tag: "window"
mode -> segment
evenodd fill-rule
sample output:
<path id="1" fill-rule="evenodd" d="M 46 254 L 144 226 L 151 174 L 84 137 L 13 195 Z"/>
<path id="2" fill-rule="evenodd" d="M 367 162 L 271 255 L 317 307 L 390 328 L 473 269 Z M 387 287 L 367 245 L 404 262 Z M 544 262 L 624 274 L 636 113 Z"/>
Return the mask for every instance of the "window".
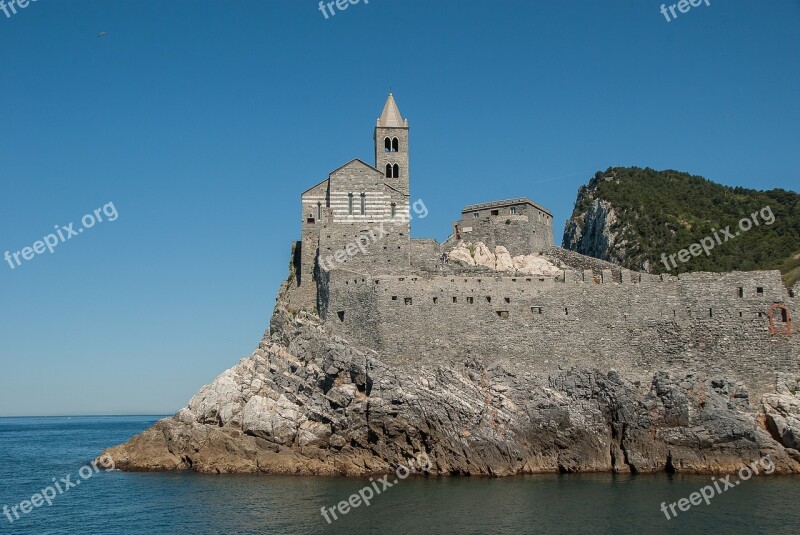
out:
<path id="1" fill-rule="evenodd" d="M 339 319 L 339 320 L 343 322 L 344 321 L 345 311 L 339 311 L 338 310 L 337 315 Z"/>
<path id="2" fill-rule="evenodd" d="M 762 287 L 757 287 L 756 290 L 757 295 L 763 295 L 764 293 L 764 288 Z"/>
<path id="3" fill-rule="evenodd" d="M 366 212 L 366 194 L 362 192 L 360 195 L 360 214 L 365 216 Z"/>
<path id="4" fill-rule="evenodd" d="M 386 178 L 392 178 L 393 176 L 393 169 L 391 164 L 387 164 L 386 167 Z"/>
<path id="5" fill-rule="evenodd" d="M 770 335 L 782 334 L 791 335 L 791 324 L 789 311 L 785 305 L 778 304 L 774 304 L 768 308 L 769 327 Z"/>
<path id="6" fill-rule="evenodd" d="M 398 152 L 399 150 L 399 141 L 396 137 L 392 139 L 391 151 L 394 152 Z"/>
<path id="7" fill-rule="evenodd" d="M 531 313 L 535 315 L 541 315 L 542 313 L 542 307 L 531 307 Z"/>
<path id="8" fill-rule="evenodd" d="M 474 302 L 474 298 L 470 296 L 466 298 L 468 304 L 473 304 Z"/>
<path id="9" fill-rule="evenodd" d="M 317 204 L 317 219 L 321 219 L 321 204 L 319 201 Z"/>
<path id="10" fill-rule="evenodd" d="M 409 297 L 405 298 L 404 297 L 404 301 L 405 305 L 411 305 L 412 303 L 412 298 L 407 298 Z"/>
<path id="11" fill-rule="evenodd" d="M 399 166 L 398 164 L 394 164 L 393 169 L 393 178 L 399 178 Z"/>
<path id="12" fill-rule="evenodd" d="M 437 304 L 438 303 L 438 299 L 437 297 L 433 297 L 433 304 Z"/>
<path id="13" fill-rule="evenodd" d="M 491 210 L 490 215 L 495 216 L 499 215 L 499 210 Z"/>
<path id="14" fill-rule="evenodd" d="M 348 214 L 351 215 L 353 214 L 353 193 L 348 193 Z"/>
<path id="15" fill-rule="evenodd" d="M 739 287 L 738 290 L 738 296 L 739 298 L 743 298 L 744 296 L 744 289 L 743 287 Z"/>
<path id="16" fill-rule="evenodd" d="M 386 137 L 384 141 L 384 151 L 386 152 L 390 152 L 391 150 L 391 141 L 389 137 Z"/>
<path id="17" fill-rule="evenodd" d="M 517 214 L 517 208 L 516 206 L 512 206 L 510 209 L 510 214 L 514 215 Z"/>
<path id="18" fill-rule="evenodd" d="M 509 317 L 509 312 L 507 311 L 496 311 L 497 314 L 500 319 L 503 319 L 507 320 Z"/>
<path id="19" fill-rule="evenodd" d="M 396 214 L 396 203 L 391 203 L 390 208 L 390 216 L 391 218 L 395 218 Z"/>
<path id="20" fill-rule="evenodd" d="M 473 215 L 473 219 L 475 219 L 479 218 L 479 212 L 473 212 L 472 217 Z"/>

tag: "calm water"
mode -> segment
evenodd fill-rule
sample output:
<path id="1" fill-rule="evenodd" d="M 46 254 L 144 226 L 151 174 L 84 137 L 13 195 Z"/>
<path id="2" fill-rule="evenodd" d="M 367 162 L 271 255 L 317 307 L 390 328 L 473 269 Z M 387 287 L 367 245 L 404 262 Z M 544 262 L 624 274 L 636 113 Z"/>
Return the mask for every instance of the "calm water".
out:
<path id="1" fill-rule="evenodd" d="M 224 533 L 304 534 L 319 533 L 443 534 L 534 533 L 797 533 L 800 525 L 800 478 L 759 476 L 713 498 L 710 505 L 700 504 L 668 521 L 659 508 L 662 501 L 672 502 L 689 495 L 708 483 L 709 477 L 576 475 L 503 478 L 408 478 L 375 497 L 370 507 L 360 506 L 328 525 L 320 514 L 320 508 L 341 502 L 370 482 L 366 479 L 265 477 L 256 476 L 101 472 L 82 481 L 78 471 L 103 448 L 121 442 L 152 424 L 156 417 L 62 417 L 56 418 L 0 418 L 0 505 L 14 506 L 67 474 L 81 483 L 10 524 L 5 514 L 0 517 L 0 531 L 7 533 L 178 533 L 187 534 Z"/>

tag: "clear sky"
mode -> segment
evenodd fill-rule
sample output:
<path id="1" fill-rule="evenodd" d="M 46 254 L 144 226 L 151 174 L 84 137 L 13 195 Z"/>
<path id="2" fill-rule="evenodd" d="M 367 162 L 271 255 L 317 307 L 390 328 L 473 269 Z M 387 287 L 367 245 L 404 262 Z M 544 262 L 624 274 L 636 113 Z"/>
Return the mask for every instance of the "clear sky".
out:
<path id="1" fill-rule="evenodd" d="M 300 238 L 299 194 L 354 156 L 372 163 L 372 131 L 390 86 L 410 127 L 411 199 L 423 198 L 430 214 L 414 222 L 413 236 L 445 238 L 464 204 L 525 195 L 553 210 L 557 243 L 581 183 L 610 166 L 645 166 L 691 172 L 721 183 L 764 189 L 798 189 L 800 170 L 800 1 L 710 0 L 667 22 L 657 0 L 571 1 L 369 0 L 325 19 L 314 0 L 135 1 L 131 0 L 39 0 L 7 17 L 0 10 L 0 253 L 20 251 L 48 234 L 111 202 L 118 215 L 11 269 L 4 259 L 0 265 L 0 415 L 172 413 L 201 386 L 251 352 L 267 326 L 279 283 L 286 277 L 291 241 Z"/>

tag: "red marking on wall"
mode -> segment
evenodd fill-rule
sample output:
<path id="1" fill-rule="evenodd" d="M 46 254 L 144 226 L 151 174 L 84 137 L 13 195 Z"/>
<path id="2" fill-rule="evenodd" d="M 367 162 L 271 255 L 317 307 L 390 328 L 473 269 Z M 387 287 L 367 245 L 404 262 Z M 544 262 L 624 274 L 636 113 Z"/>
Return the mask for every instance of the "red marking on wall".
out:
<path id="1" fill-rule="evenodd" d="M 791 320 L 789 310 L 785 305 L 775 304 L 770 306 L 768 310 L 769 326 L 770 335 L 783 334 L 791 335 Z"/>

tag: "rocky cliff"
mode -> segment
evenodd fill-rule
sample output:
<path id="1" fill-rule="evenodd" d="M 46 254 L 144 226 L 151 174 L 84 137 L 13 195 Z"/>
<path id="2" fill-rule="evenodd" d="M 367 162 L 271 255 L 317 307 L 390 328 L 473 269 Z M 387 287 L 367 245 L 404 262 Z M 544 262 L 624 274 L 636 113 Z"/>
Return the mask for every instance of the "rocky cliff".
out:
<path id="1" fill-rule="evenodd" d="M 268 331 L 254 353 L 201 389 L 177 415 L 162 420 L 127 443 L 105 450 L 123 470 L 192 470 L 209 473 L 235 472 L 281 474 L 358 475 L 387 472 L 423 452 L 431 459 L 431 474 L 509 475 L 522 473 L 595 471 L 640 472 L 734 472 L 743 464 L 770 455 L 780 473 L 800 473 L 800 405 L 798 377 L 782 375 L 777 378 L 775 392 L 752 400 L 746 386 L 732 377 L 708 377 L 687 370 L 677 374 L 658 371 L 648 383 L 631 382 L 613 370 L 567 369 L 548 376 L 535 376 L 525 370 L 524 362 L 517 367 L 495 363 L 492 355 L 465 359 L 454 367 L 427 361 L 387 366 L 381 354 L 360 349 L 328 333 L 317 317 L 305 312 L 293 313 L 286 305 L 284 287 Z"/>
<path id="2" fill-rule="evenodd" d="M 611 262 L 636 271 L 679 273 L 701 271 L 717 272 L 778 269 L 783 273 L 786 286 L 791 288 L 800 278 L 800 197 L 797 193 L 778 189 L 765 191 L 729 187 L 681 172 L 619 167 L 596 173 L 588 184 L 580 187 L 572 215 L 566 222 L 562 243 L 563 247 L 582 254 Z M 669 268 L 662 263 L 662 255 L 674 254 L 721 229 L 731 228 L 736 239 L 718 243 L 711 255 L 704 254 Z M 741 219 L 751 219 L 746 232 L 737 232 Z"/>

